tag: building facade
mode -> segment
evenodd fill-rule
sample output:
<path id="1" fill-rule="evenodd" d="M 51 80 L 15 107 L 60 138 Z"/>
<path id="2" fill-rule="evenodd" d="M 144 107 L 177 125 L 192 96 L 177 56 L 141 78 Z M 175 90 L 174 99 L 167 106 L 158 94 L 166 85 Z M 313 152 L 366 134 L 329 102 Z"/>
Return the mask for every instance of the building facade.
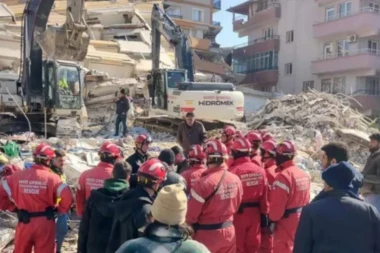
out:
<path id="1" fill-rule="evenodd" d="M 229 9 L 233 14 L 233 30 L 238 33 L 240 37 L 248 37 L 248 43 L 236 46 L 233 52 L 233 71 L 246 74 L 243 85 L 263 91 L 277 91 L 285 93 L 299 93 L 310 88 L 330 93 L 342 93 L 352 95 L 360 102 L 362 111 L 368 114 L 376 114 L 376 109 L 380 111 L 380 89 L 379 85 L 380 71 L 380 0 L 351 0 L 347 1 L 331 0 L 305 0 L 297 1 L 291 0 L 275 1 L 271 0 L 261 1 L 254 1 L 250 0 Z"/>
<path id="2" fill-rule="evenodd" d="M 223 57 L 221 56 L 219 46 L 216 42 L 216 37 L 222 29 L 220 22 L 213 21 L 213 14 L 221 9 L 222 4 L 221 0 L 164 0 L 163 3 L 166 13 L 170 16 L 177 25 L 181 26 L 181 28 L 189 37 L 192 48 L 194 52 L 194 65 L 197 71 L 212 74 L 216 74 L 222 77 L 228 72 L 231 72 L 230 67 L 224 63 Z"/>

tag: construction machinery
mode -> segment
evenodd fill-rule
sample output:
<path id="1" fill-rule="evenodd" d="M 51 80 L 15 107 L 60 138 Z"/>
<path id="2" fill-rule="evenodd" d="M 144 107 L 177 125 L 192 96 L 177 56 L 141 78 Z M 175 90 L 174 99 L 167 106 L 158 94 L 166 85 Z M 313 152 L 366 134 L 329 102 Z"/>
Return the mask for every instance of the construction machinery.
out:
<path id="1" fill-rule="evenodd" d="M 193 52 L 188 37 L 174 21 L 160 8 L 158 4 L 153 4 L 152 17 L 152 70 L 148 78 L 149 95 L 151 100 L 151 108 L 149 113 L 149 117 L 140 117 L 136 120 L 145 127 L 175 130 L 187 112 L 194 112 L 198 120 L 202 120 L 207 130 L 221 127 L 227 122 L 243 120 L 244 114 L 244 96 L 242 92 L 236 91 L 234 85 L 230 83 L 194 82 Z M 160 69 L 160 61 L 161 35 L 174 47 L 176 62 L 177 69 Z"/>
<path id="2" fill-rule="evenodd" d="M 88 47 L 90 39 L 87 33 L 87 27 L 83 18 L 84 6 L 84 0 L 67 0 L 66 21 L 63 26 L 47 26 L 48 18 L 54 4 L 54 0 L 29 0 L 25 5 L 21 33 L 21 44 L 20 71 L 17 79 L 8 74 L 0 74 L 0 132 L 12 133 L 25 131 L 29 129 L 38 133 L 44 133 L 49 136 L 64 135 L 70 135 L 74 125 L 78 126 L 76 119 L 81 115 L 83 105 L 81 89 L 84 81 L 84 72 L 78 63 L 86 57 Z M 66 121 L 66 128 L 62 126 Z"/>

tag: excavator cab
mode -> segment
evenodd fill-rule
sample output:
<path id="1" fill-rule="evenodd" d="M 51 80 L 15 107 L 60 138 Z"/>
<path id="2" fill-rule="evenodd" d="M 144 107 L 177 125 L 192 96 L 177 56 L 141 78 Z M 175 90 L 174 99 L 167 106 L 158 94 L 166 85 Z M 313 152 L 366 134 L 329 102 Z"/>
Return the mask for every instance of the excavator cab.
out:
<path id="1" fill-rule="evenodd" d="M 46 61 L 44 65 L 44 97 L 45 105 L 48 109 L 52 109 L 59 110 L 59 109 L 75 111 L 81 109 L 82 105 L 82 101 L 81 88 L 82 86 L 81 69 L 79 65 L 70 62 L 56 61 Z"/>
<path id="2" fill-rule="evenodd" d="M 178 89 L 180 83 L 187 82 L 187 71 L 180 69 L 158 69 L 156 70 L 152 70 L 152 74 L 148 76 L 148 80 L 149 92 L 150 96 L 152 99 L 152 106 L 156 108 L 167 110 L 168 108 L 168 90 Z"/>

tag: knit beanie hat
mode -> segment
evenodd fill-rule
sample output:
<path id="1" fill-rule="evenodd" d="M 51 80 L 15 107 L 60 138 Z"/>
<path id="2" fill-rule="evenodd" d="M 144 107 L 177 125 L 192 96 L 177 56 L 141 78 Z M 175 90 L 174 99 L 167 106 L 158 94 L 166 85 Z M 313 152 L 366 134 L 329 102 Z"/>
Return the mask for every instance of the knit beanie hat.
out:
<path id="1" fill-rule="evenodd" d="M 166 163 L 170 166 L 172 166 L 174 164 L 175 160 L 175 156 L 174 152 L 170 149 L 165 149 L 161 151 L 158 158 L 159 160 Z"/>
<path id="2" fill-rule="evenodd" d="M 174 184 L 166 186 L 160 190 L 152 206 L 151 212 L 154 219 L 159 222 L 168 225 L 179 225 L 184 223 L 186 218 L 187 208 L 187 197 L 184 191 L 183 185 L 179 184 Z"/>
<path id="3" fill-rule="evenodd" d="M 353 187 L 353 181 L 356 177 L 356 171 L 355 169 L 350 163 L 346 162 L 341 162 L 328 167 L 322 174 L 322 179 L 331 187 L 335 189 L 343 190 L 347 190 Z"/>

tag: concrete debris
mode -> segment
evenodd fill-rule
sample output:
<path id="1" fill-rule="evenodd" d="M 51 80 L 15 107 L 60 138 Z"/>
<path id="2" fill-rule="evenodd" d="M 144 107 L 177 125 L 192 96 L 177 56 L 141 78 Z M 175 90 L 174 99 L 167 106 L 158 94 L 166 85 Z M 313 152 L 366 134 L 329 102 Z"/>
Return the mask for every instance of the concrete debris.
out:
<path id="1" fill-rule="evenodd" d="M 266 105 L 261 109 L 249 116 L 247 125 L 249 129 L 265 129 L 274 134 L 279 141 L 286 139 L 290 139 L 296 143 L 298 149 L 311 158 L 317 159 L 319 150 L 324 143 L 335 141 L 342 141 L 349 145 L 351 161 L 356 164 L 360 169 L 364 164 L 369 154 L 367 150 L 367 146 L 369 139 L 367 135 L 376 131 L 376 129 L 371 128 L 372 120 L 364 116 L 350 107 L 351 98 L 345 95 L 339 94 L 336 95 L 318 92 L 314 90 L 296 95 L 286 95 L 281 98 L 268 101 Z M 315 162 L 306 164 L 308 169 L 318 169 L 319 165 Z"/>

